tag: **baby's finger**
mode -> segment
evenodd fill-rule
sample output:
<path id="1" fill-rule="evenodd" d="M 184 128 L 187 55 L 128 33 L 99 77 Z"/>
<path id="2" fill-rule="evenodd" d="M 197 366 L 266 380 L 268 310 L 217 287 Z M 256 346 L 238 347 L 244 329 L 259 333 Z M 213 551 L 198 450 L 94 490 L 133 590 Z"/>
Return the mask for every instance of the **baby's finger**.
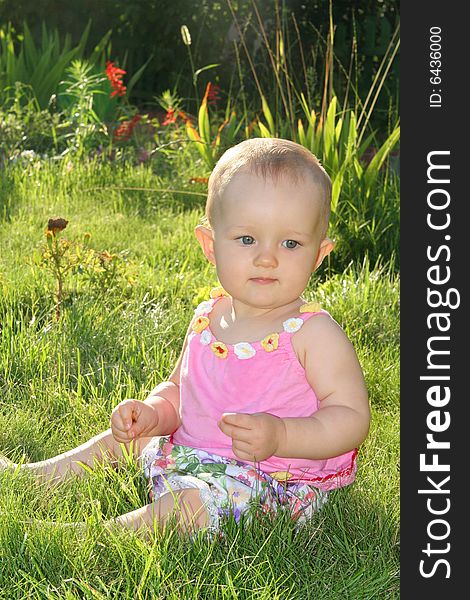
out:
<path id="1" fill-rule="evenodd" d="M 122 424 L 122 430 L 129 430 L 132 426 L 134 419 L 135 403 L 134 399 L 123 403 L 118 407 L 118 411 Z"/>
<path id="2" fill-rule="evenodd" d="M 252 434 L 250 430 L 239 427 L 232 425 L 227 424 L 223 419 L 217 424 L 222 432 L 234 440 L 246 442 L 250 441 Z"/>
<path id="3" fill-rule="evenodd" d="M 254 456 L 253 455 L 253 453 L 255 449 L 254 445 L 250 442 L 239 440 L 233 440 L 232 445 L 232 449 L 235 453 L 235 449 L 238 452 L 242 452 L 248 455 Z"/>
<path id="4" fill-rule="evenodd" d="M 226 424 L 230 425 L 234 427 L 246 429 L 248 430 L 253 428 L 253 420 L 252 415 L 245 413 L 223 413 L 221 420 Z"/>
<path id="5" fill-rule="evenodd" d="M 142 424 L 141 426 L 137 420 L 137 422 L 133 422 L 131 427 L 126 432 L 131 440 L 139 437 L 141 437 L 143 430 Z"/>
<path id="6" fill-rule="evenodd" d="M 127 432 L 121 433 L 117 431 L 113 430 L 113 434 L 114 440 L 118 443 L 128 443 L 132 439 L 128 434 Z"/>
<path id="7" fill-rule="evenodd" d="M 129 432 L 123 428 L 122 424 L 118 425 L 112 418 L 111 423 L 111 431 L 114 438 L 118 443 L 125 443 L 130 441 Z"/>
<path id="8" fill-rule="evenodd" d="M 125 431 L 125 428 L 120 414 L 118 410 L 116 409 L 112 412 L 110 421 L 111 427 L 114 433 L 115 430 L 121 431 Z"/>
<path id="9" fill-rule="evenodd" d="M 234 446 L 232 448 L 234 454 L 241 460 L 247 462 L 251 462 L 256 461 L 256 459 L 252 452 L 247 452 L 238 448 Z"/>

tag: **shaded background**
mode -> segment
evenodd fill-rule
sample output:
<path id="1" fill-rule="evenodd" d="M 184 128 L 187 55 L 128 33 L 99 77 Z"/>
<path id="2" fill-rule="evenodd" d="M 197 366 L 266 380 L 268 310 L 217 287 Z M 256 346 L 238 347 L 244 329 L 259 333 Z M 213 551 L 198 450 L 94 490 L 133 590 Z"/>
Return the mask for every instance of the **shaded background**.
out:
<path id="1" fill-rule="evenodd" d="M 36 41 L 40 42 L 42 21 L 51 29 L 57 28 L 61 35 L 70 33 L 73 44 L 78 43 L 87 24 L 91 19 L 91 29 L 86 48 L 89 53 L 107 31 L 112 30 L 111 40 L 107 49 L 108 57 L 133 74 L 148 60 L 147 66 L 132 92 L 130 101 L 144 109 L 154 103 L 154 97 L 166 89 L 177 89 L 179 95 L 191 104 L 195 98 L 188 49 L 182 42 L 181 25 L 187 25 L 192 37 L 191 51 L 195 70 L 217 62 L 221 65 L 201 73 L 197 81 L 202 91 L 209 80 L 222 86 L 222 100 L 230 90 L 240 88 L 240 71 L 244 76 L 244 89 L 248 97 L 260 102 L 233 15 L 244 32 L 245 40 L 262 86 L 267 92 L 274 85 L 273 72 L 260 31 L 256 8 L 273 48 L 276 44 L 275 35 L 276 27 L 281 27 L 288 42 L 286 49 L 294 78 L 299 77 L 296 88 L 301 89 L 305 79 L 301 61 L 301 50 L 308 66 L 308 83 L 315 103 L 320 104 L 323 81 L 330 8 L 328 0 L 269 0 L 255 3 L 249 0 L 202 0 L 195 2 L 183 0 L 76 0 L 69 2 L 62 0 L 0 0 L 0 28 L 10 21 L 19 37 L 26 21 Z M 334 86 L 336 94 L 341 101 L 346 90 L 349 71 L 363 101 L 399 20 L 398 2 L 394 0 L 333 0 L 331 11 L 334 25 L 335 75 Z M 398 54 L 379 98 L 374 117 L 379 130 L 386 125 L 387 113 L 398 104 Z M 239 69 L 234 45 L 239 47 Z"/>

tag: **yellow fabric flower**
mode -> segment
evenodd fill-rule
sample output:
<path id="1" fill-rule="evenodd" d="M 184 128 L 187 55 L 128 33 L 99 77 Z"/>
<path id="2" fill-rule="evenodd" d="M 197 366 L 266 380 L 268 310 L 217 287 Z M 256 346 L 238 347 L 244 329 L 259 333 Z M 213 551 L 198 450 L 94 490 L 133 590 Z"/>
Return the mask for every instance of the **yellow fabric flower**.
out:
<path id="1" fill-rule="evenodd" d="M 278 471 L 280 472 L 276 472 L 270 473 L 270 476 L 274 479 L 278 481 L 287 481 L 293 477 L 292 473 L 290 473 L 286 471 Z"/>
<path id="2" fill-rule="evenodd" d="M 309 312 L 307 313 L 314 312 L 319 312 L 321 311 L 321 307 L 319 303 L 317 302 L 311 302 L 306 304 L 305 304 L 300 307 L 299 312 L 302 313 Z"/>
<path id="3" fill-rule="evenodd" d="M 264 338 L 260 343 L 263 348 L 266 352 L 271 352 L 277 349 L 278 348 L 279 338 L 279 334 L 277 333 L 272 333 Z"/>
<path id="4" fill-rule="evenodd" d="M 210 298 L 213 299 L 224 296 L 228 296 L 227 292 L 220 286 L 219 287 L 213 288 L 210 292 Z"/>
<path id="5" fill-rule="evenodd" d="M 228 354 L 228 349 L 226 345 L 224 343 L 216 341 L 217 342 L 213 342 L 210 346 L 215 355 L 219 358 L 226 358 Z"/>
<path id="6" fill-rule="evenodd" d="M 209 325 L 210 321 L 209 321 L 208 317 L 202 316 L 198 316 L 194 321 L 192 327 L 193 331 L 197 333 L 199 333 L 206 329 Z"/>

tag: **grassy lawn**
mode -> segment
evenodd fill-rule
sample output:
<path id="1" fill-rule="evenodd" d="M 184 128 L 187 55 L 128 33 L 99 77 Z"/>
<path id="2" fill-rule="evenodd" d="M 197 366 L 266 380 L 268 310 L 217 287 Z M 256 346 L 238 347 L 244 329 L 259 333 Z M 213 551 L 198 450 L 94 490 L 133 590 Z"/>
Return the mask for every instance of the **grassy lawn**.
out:
<path id="1" fill-rule="evenodd" d="M 111 409 L 124 398 L 142 398 L 171 372 L 193 309 L 216 283 L 215 272 L 196 245 L 193 230 L 203 213 L 204 184 L 189 184 L 190 177 L 201 174 L 176 159 L 173 173 L 154 162 L 154 168 L 75 163 L 17 165 L 0 172 L 0 451 L 15 460 L 38 461 L 66 450 L 107 428 Z M 398 598 L 398 494 L 399 278 L 386 260 L 371 266 L 362 256 L 350 256 L 354 261 L 343 273 L 327 264 L 307 289 L 306 298 L 318 300 L 344 328 L 355 346 L 366 376 L 372 410 L 372 424 L 369 437 L 360 449 L 358 478 L 352 487 L 334 491 L 322 512 L 297 534 L 283 513 L 272 523 L 261 521 L 242 531 L 227 521 L 225 539 L 211 542 L 201 536 L 192 542 L 173 531 L 149 541 L 126 532 L 117 534 L 104 531 L 102 521 L 146 503 L 146 487 L 134 463 L 118 473 L 105 465 L 54 490 L 43 487 L 22 473 L 0 474 L 0 598 L 16 599 L 29 598 L 167 598 L 346 599 Z M 102 271 L 96 266 L 68 273 L 60 321 L 54 321 L 54 279 L 40 261 L 47 219 L 60 216 L 70 221 L 63 236 L 80 243 L 79 252 L 85 252 L 84 235 L 90 233 L 88 249 L 110 253 L 112 259 L 101 256 Z M 33 521 L 87 521 L 86 533 Z M 343 238 L 339 247 L 346 248 L 348 239 Z"/>

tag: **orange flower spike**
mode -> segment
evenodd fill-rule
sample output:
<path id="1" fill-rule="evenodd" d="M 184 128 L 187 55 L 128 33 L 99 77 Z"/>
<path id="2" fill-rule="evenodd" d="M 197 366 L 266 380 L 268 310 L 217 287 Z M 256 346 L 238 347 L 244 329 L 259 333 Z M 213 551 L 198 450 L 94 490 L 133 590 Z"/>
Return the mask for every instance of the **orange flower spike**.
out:
<path id="1" fill-rule="evenodd" d="M 207 104 L 210 92 L 211 92 L 211 86 L 212 86 L 211 82 L 209 82 L 206 87 L 205 93 L 202 102 L 202 104 Z"/>
<path id="2" fill-rule="evenodd" d="M 178 111 L 178 116 L 181 117 L 184 122 L 187 123 L 188 121 L 191 122 L 190 117 L 189 117 L 181 110 Z"/>
<path id="3" fill-rule="evenodd" d="M 126 71 L 115 66 L 113 61 L 106 61 L 106 75 L 111 85 L 113 91 L 112 91 L 110 96 L 113 97 L 117 95 L 120 96 L 124 96 L 126 92 L 126 86 L 122 83 L 122 78 L 126 73 Z"/>
<path id="4" fill-rule="evenodd" d="M 162 124 L 164 126 L 168 125 L 172 123 L 176 123 L 177 114 L 176 116 L 173 107 L 169 107 L 167 111 L 165 119 Z"/>
<path id="5" fill-rule="evenodd" d="M 219 94 L 221 90 L 220 86 L 216 84 L 211 84 L 213 83 L 209 82 L 208 87 L 208 92 L 206 91 L 207 95 L 208 103 L 213 106 L 215 107 L 216 106 L 218 101 L 221 99 Z"/>

